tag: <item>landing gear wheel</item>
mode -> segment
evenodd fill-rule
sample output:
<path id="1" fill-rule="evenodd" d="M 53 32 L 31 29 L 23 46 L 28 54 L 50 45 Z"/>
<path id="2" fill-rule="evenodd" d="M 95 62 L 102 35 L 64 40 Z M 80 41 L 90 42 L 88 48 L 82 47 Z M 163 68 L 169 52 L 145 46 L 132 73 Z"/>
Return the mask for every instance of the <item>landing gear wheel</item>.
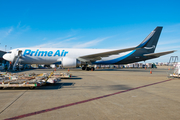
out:
<path id="1" fill-rule="evenodd" d="M 85 67 L 82 67 L 82 70 L 85 70 Z"/>
<path id="2" fill-rule="evenodd" d="M 34 87 L 29 87 L 30 90 L 31 88 L 31 90 L 36 88 Z"/>
<path id="3" fill-rule="evenodd" d="M 94 71 L 96 69 L 93 67 L 91 67 L 91 71 Z"/>
<path id="4" fill-rule="evenodd" d="M 88 67 L 86 67 L 85 70 L 88 71 L 91 69 Z"/>

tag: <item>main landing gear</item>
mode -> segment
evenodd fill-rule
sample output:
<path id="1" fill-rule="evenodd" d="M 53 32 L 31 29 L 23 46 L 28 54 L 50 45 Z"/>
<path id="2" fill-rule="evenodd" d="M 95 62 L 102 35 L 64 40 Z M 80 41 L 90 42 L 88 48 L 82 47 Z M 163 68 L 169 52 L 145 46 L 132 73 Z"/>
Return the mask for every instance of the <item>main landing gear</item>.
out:
<path id="1" fill-rule="evenodd" d="M 84 66 L 83 65 L 82 70 L 90 71 L 88 70 L 94 71 L 96 69 L 94 67 L 90 67 Z"/>

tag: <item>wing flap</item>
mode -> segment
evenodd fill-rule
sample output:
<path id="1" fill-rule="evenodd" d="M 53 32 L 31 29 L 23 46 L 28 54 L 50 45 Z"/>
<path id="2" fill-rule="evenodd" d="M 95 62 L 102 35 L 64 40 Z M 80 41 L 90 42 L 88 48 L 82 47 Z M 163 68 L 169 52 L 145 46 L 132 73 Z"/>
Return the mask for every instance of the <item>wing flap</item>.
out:
<path id="1" fill-rule="evenodd" d="M 171 51 L 169 51 L 157 53 L 145 54 L 144 55 L 144 56 L 151 57 L 158 57 L 168 54 L 175 52 L 175 50 Z"/>

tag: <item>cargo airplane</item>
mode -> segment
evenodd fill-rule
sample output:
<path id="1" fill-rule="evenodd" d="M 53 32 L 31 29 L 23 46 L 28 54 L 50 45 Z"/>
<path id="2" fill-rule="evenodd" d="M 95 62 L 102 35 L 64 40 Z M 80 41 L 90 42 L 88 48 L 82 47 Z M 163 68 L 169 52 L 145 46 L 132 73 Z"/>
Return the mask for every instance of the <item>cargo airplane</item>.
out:
<path id="1" fill-rule="evenodd" d="M 159 57 L 167 54 L 175 52 L 173 51 L 169 51 L 157 53 L 154 53 L 155 50 L 157 45 L 158 40 L 162 30 L 162 27 L 156 27 L 138 46 L 124 49 L 113 50 L 111 49 L 88 49 L 58 48 L 19 48 L 11 50 L 5 54 L 3 56 L 4 59 L 11 62 L 13 64 L 17 63 L 26 64 L 50 64 L 61 63 L 61 65 L 65 68 L 77 67 L 82 66 L 82 70 L 86 70 L 93 69 L 94 71 L 94 67 L 91 68 L 87 66 L 89 65 L 100 64 L 126 64 L 136 62 L 143 61 Z"/>

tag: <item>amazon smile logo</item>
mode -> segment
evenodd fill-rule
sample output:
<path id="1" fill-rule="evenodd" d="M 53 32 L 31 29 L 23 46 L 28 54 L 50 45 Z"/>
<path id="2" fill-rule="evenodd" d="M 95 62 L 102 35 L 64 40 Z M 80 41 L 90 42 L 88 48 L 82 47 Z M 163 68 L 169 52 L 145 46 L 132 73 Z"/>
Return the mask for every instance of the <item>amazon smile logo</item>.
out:
<path id="1" fill-rule="evenodd" d="M 151 46 L 153 47 L 143 47 L 146 49 L 151 49 L 155 48 L 155 45 Z"/>

